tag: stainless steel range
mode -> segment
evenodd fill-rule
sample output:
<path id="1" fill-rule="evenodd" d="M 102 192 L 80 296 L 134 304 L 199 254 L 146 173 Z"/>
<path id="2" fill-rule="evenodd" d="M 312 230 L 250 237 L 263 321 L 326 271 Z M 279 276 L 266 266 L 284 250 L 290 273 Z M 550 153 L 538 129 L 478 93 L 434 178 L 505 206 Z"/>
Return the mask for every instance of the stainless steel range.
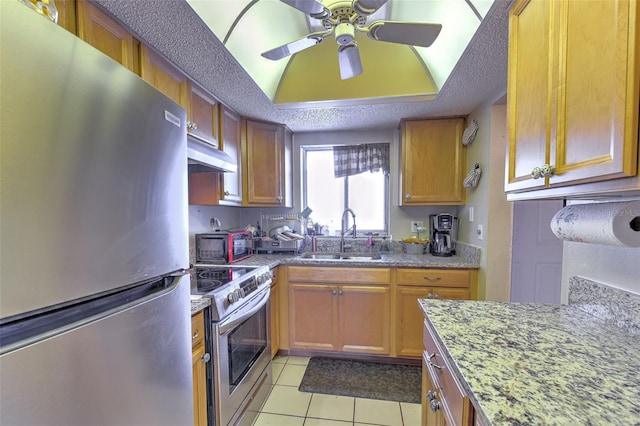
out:
<path id="1" fill-rule="evenodd" d="M 213 362 L 209 362 L 208 377 L 210 387 L 209 410 L 209 424 L 217 426 L 222 425 L 250 425 L 257 415 L 258 411 L 269 393 L 272 383 L 270 364 L 271 358 L 269 319 L 269 298 L 272 275 L 269 267 L 249 267 L 230 265 L 209 265 L 197 264 L 192 269 L 192 295 L 211 298 L 211 325 L 208 338 Z"/>

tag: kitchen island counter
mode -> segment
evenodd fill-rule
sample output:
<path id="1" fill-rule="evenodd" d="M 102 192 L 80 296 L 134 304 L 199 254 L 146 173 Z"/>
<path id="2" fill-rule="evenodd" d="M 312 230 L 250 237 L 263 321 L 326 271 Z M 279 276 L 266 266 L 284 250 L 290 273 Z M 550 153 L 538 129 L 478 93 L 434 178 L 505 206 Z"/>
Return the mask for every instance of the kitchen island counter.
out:
<path id="1" fill-rule="evenodd" d="M 617 327 L 572 305 L 551 305 L 469 301 L 452 301 L 419 299 L 419 303 L 427 322 L 435 332 L 435 337 L 444 351 L 453 371 L 469 396 L 480 424 L 507 425 L 640 425 L 640 336 L 632 330 Z"/>

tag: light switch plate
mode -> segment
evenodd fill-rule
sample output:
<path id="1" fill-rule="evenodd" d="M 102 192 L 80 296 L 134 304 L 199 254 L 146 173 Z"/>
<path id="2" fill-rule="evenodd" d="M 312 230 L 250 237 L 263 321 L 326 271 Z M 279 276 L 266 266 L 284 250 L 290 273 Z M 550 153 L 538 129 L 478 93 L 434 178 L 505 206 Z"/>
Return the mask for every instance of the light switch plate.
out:
<path id="1" fill-rule="evenodd" d="M 474 222 L 474 208 L 475 207 L 471 206 L 469 208 L 469 221 L 470 223 Z"/>

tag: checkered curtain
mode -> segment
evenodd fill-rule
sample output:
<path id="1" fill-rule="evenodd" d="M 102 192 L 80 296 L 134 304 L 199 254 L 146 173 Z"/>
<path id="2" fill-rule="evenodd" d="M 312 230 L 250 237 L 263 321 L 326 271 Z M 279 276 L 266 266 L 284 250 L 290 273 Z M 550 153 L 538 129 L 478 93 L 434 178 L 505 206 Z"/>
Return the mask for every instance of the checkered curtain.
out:
<path id="1" fill-rule="evenodd" d="M 340 177 L 356 175 L 365 172 L 376 172 L 380 170 L 387 174 L 389 173 L 389 166 L 390 162 L 389 155 L 389 144 L 384 143 L 378 144 L 366 144 L 338 146 L 333 146 L 334 166 L 334 177 Z"/>

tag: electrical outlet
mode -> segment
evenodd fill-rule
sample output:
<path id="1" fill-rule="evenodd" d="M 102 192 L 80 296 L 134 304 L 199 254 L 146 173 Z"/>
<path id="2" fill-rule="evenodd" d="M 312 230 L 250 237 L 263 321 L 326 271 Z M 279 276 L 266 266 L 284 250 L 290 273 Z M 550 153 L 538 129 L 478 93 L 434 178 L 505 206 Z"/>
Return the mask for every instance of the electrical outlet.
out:
<path id="1" fill-rule="evenodd" d="M 423 221 L 412 221 L 411 224 L 411 232 L 413 233 L 418 232 L 418 228 L 423 228 L 424 226 Z"/>
<path id="2" fill-rule="evenodd" d="M 479 240 L 483 240 L 484 237 L 483 226 L 482 224 L 478 224 L 477 227 L 476 233 Z"/>

